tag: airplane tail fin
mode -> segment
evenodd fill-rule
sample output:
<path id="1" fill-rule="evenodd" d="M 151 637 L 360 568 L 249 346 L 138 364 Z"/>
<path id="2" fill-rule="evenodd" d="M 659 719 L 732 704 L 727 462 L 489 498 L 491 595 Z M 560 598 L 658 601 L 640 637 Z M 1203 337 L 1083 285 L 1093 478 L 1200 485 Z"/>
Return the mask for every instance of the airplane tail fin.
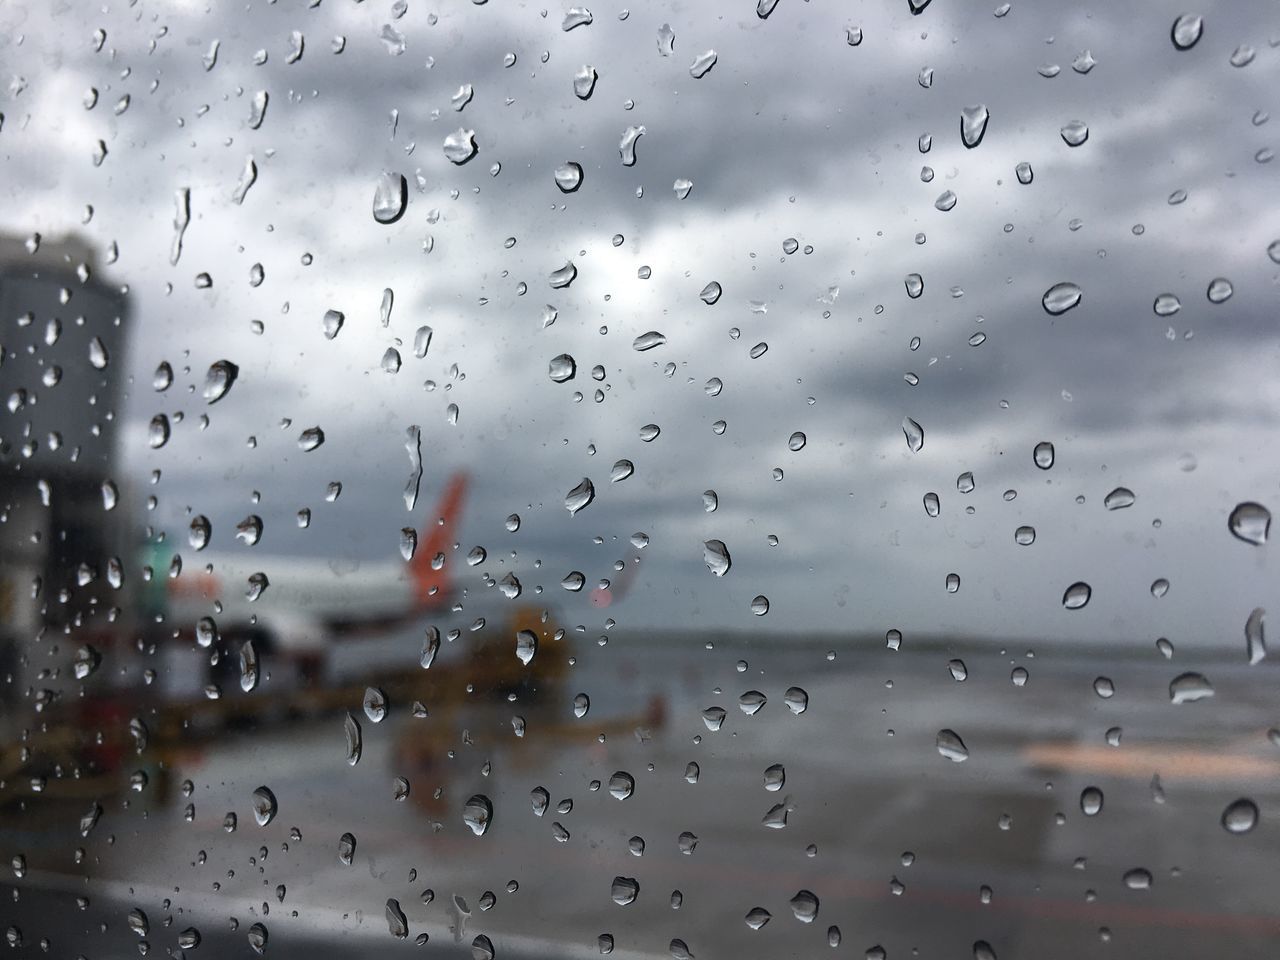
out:
<path id="1" fill-rule="evenodd" d="M 437 506 L 425 522 L 418 546 L 410 565 L 415 588 L 415 599 L 420 608 L 438 607 L 448 601 L 451 591 L 451 572 L 447 562 L 441 562 L 448 554 L 455 540 L 468 482 L 468 475 L 460 470 L 451 477 Z"/>

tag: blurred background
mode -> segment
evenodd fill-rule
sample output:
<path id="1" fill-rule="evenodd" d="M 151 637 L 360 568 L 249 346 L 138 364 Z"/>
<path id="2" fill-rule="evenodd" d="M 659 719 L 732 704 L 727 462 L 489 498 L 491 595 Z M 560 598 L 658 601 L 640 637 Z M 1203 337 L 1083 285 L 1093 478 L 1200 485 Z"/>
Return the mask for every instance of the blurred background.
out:
<path id="1" fill-rule="evenodd" d="M 1280 694 L 1264 628 L 1278 591 L 1268 532 L 1277 489 L 1280 233 L 1274 153 L 1280 26 L 1271 3 L 1140 4 L 786 0 L 542 7 L 504 0 L 256 0 L 236 7 L 116 0 L 90 8 L 9 2 L 0 14 L 0 730 L 0 925 L 17 956 L 359 956 L 418 948 L 472 958 L 773 956 L 1276 956 Z"/>

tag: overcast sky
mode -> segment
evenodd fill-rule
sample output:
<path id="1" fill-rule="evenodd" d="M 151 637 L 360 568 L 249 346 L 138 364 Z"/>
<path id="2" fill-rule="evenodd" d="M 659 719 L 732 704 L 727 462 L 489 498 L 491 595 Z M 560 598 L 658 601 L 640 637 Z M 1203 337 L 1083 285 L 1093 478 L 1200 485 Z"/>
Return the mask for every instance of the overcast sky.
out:
<path id="1" fill-rule="evenodd" d="M 1277 353 L 1276 164 L 1256 157 L 1275 147 L 1280 27 L 1268 2 L 1203 3 L 1204 37 L 1181 53 L 1169 39 L 1180 5 L 1016 3 L 1000 18 L 995 5 L 937 0 L 914 18 L 905 3 L 780 2 L 767 20 L 749 2 L 648 4 L 589 3 L 593 22 L 564 32 L 564 6 L 409 2 L 398 20 L 387 0 L 229 4 L 116 2 L 89 16 L 78 4 L 0 6 L 5 233 L 79 234 L 99 250 L 99 275 L 131 288 L 131 342 L 113 370 L 126 377 L 120 480 L 140 524 L 151 518 L 184 550 L 189 510 L 212 519 L 215 547 L 255 552 L 268 575 L 281 555 L 395 561 L 401 527 L 422 525 L 452 471 L 471 473 L 461 550 L 484 544 L 491 560 L 458 576 L 483 595 L 482 573 L 544 584 L 561 620 L 597 631 L 608 614 L 623 628 L 734 628 L 776 636 L 963 633 L 1035 644 L 1054 639 L 1240 647 L 1249 610 L 1277 605 L 1271 550 L 1231 538 L 1226 517 L 1241 500 L 1277 504 Z M 568 570 L 608 577 L 638 530 L 652 537 L 628 596 L 604 612 L 557 586 Z M 390 226 L 373 219 L 374 189 L 383 170 L 408 178 L 408 210 Z M 412 515 L 404 507 L 406 427 L 422 427 L 423 493 Z M 232 393 L 212 407 L 199 397 L 207 367 L 222 358 L 240 366 Z M 1065 280 L 1082 288 L 1081 304 L 1056 318 L 1040 306 L 1046 289 Z M 960 140 L 961 109 L 980 103 L 990 111 L 985 137 L 970 150 Z M 442 143 L 458 128 L 473 131 L 478 154 L 461 166 L 447 160 Z M 727 543 L 733 569 L 718 579 L 703 566 L 703 540 Z M 191 219 L 172 265 L 176 191 L 189 187 Z M 571 517 L 563 496 L 585 476 L 596 484 L 596 502 Z M 233 540 L 234 523 L 254 511 L 266 530 L 253 549 Z M 176 421 L 164 449 L 147 447 L 147 423 L 160 412 Z M 1086 609 L 1064 611 L 1061 595 L 1076 580 L 1094 587 Z M 553 174 L 567 160 L 582 166 L 581 189 L 564 195 Z M 547 363 L 564 352 L 576 358 L 576 378 L 555 384 Z M 1134 507 L 1109 513 L 1102 498 L 1121 484 L 1137 494 Z M 589 100 L 574 96 L 574 74 L 589 63 L 599 76 Z M 570 260 L 578 271 L 571 287 L 552 289 L 547 276 Z M 640 125 L 635 166 L 623 166 L 618 143 Z M 1073 120 L 1088 125 L 1088 141 L 1071 148 L 1059 131 Z M 1214 277 L 1229 278 L 1234 295 L 1216 305 L 1205 294 Z M 1031 451 L 1043 440 L 1056 447 L 1052 469 L 1038 470 Z M 903 417 L 924 427 L 923 450 L 907 449 Z M 321 319 L 330 308 L 346 315 L 341 332 L 326 340 Z M 1157 317 L 1152 301 L 1169 292 L 1182 301 L 1177 314 Z M 240 204 L 233 197 L 250 156 L 258 176 Z M 610 467 L 624 457 L 636 464 L 631 478 L 611 485 Z M 326 443 L 303 453 L 299 432 L 319 425 Z M 177 373 L 166 393 L 151 388 L 160 361 Z M 638 353 L 633 338 L 656 329 L 667 343 Z M 383 288 L 395 291 L 389 328 L 378 322 Z M 420 326 L 435 330 L 427 357 L 413 356 Z M 259 128 L 248 122 L 258 91 L 270 97 Z M 717 63 L 695 80 L 689 66 L 710 49 Z M 403 355 L 398 374 L 380 366 L 389 346 Z M 17 437 L 22 415 L 3 414 L 5 439 Z M 658 49 L 663 23 L 675 33 L 671 57 Z M 711 280 L 724 290 L 713 306 L 698 297 Z M 464 83 L 474 95 L 459 113 L 451 100 Z M 906 275 L 923 277 L 923 296 L 908 297 Z M 929 490 L 942 501 L 936 520 L 921 504 Z M 1020 525 L 1035 527 L 1034 545 L 1014 543 Z M 757 593 L 772 605 L 763 619 L 749 611 Z M 304 505 L 315 512 L 307 531 L 292 519 Z M 969 470 L 977 487 L 962 495 L 956 477 Z M 344 484 L 337 503 L 323 501 L 332 480 Z"/>

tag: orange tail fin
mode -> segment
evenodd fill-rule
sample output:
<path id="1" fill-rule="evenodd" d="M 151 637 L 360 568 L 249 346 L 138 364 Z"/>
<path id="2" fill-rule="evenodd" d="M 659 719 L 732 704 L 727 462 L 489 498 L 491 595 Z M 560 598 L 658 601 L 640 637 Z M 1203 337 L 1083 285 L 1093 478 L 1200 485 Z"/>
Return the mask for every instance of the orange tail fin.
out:
<path id="1" fill-rule="evenodd" d="M 433 569 L 439 558 L 447 558 L 454 541 L 468 482 L 467 473 L 459 471 L 452 476 L 436 509 L 425 522 L 418 546 L 410 565 L 415 587 L 415 597 L 419 607 L 428 608 L 443 605 L 450 597 L 451 573 L 447 559 L 438 569 Z"/>

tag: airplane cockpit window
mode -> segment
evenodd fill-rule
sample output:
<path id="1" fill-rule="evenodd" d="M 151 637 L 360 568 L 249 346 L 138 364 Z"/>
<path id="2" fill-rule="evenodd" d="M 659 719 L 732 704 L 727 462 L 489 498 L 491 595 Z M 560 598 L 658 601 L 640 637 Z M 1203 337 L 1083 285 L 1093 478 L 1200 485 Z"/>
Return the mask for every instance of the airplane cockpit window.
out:
<path id="1" fill-rule="evenodd" d="M 1036 0 L 735 0 L 531 4 L 522 0 L 102 0 L 0 3 L 0 859 L 0 928 L 13 958 L 420 956 L 478 960 L 700 960 L 772 956 L 863 960 L 1280 957 L 1280 680 L 1265 621 L 1280 605 L 1270 513 L 1279 506 L 1280 202 L 1280 16 L 1267 0 L 1055 4 Z"/>

